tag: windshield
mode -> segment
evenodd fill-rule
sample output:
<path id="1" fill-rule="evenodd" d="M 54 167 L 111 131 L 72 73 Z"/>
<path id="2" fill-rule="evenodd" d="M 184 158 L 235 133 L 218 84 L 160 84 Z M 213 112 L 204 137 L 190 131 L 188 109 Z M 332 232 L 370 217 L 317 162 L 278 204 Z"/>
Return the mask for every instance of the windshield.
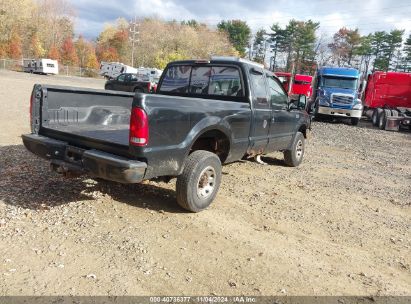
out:
<path id="1" fill-rule="evenodd" d="M 326 87 L 337 88 L 351 89 L 355 90 L 357 85 L 357 79 L 355 78 L 341 78 L 335 77 L 323 76 L 322 86 Z"/>

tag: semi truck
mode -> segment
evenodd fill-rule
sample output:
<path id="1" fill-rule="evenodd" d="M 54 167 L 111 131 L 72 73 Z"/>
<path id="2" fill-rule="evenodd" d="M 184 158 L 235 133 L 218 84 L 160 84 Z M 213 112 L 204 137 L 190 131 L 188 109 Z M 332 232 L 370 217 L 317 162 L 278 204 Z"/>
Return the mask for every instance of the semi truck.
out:
<path id="1" fill-rule="evenodd" d="M 364 114 L 372 120 L 373 125 L 386 130 L 397 131 L 401 128 L 405 128 L 409 129 L 411 125 L 411 73 L 395 72 L 384 72 L 378 71 L 368 76 L 363 96 L 364 108 Z"/>
<path id="2" fill-rule="evenodd" d="M 313 93 L 311 101 L 311 110 L 314 115 L 314 118 L 319 119 L 324 116 L 336 118 L 346 118 L 350 119 L 352 125 L 357 125 L 362 115 L 363 109 L 362 101 L 358 97 L 358 92 L 357 92 L 360 73 L 357 69 L 340 67 L 320 67 L 317 71 L 314 77 L 313 86 Z"/>
<path id="3" fill-rule="evenodd" d="M 290 95 L 294 94 L 298 95 L 302 94 L 306 96 L 308 100 L 311 97 L 312 93 L 312 83 L 313 77 L 309 75 L 297 74 L 296 73 L 292 82 L 291 89 L 290 91 L 290 86 L 292 75 L 291 73 L 283 72 L 275 72 L 275 75 L 279 78 L 282 83 L 284 88 Z"/>
<path id="4" fill-rule="evenodd" d="M 286 165 L 296 167 L 303 161 L 306 138 L 311 128 L 309 115 L 306 111 L 306 98 L 303 94 L 296 99 L 290 99 L 275 75 L 259 64 L 239 58 L 225 57 L 214 57 L 210 60 L 191 60 L 172 62 L 166 68 L 160 79 L 157 92 L 152 94 L 122 92 L 41 85 L 34 85 L 30 107 L 32 132 L 21 137 L 28 150 L 50 162 L 51 168 L 59 173 L 84 174 L 121 183 L 138 183 L 144 180 L 159 179 L 166 181 L 176 177 L 176 197 L 179 204 L 188 211 L 197 212 L 208 207 L 216 196 L 222 179 L 221 164 L 238 161 L 245 157 L 254 157 L 272 151 L 283 151 Z"/>

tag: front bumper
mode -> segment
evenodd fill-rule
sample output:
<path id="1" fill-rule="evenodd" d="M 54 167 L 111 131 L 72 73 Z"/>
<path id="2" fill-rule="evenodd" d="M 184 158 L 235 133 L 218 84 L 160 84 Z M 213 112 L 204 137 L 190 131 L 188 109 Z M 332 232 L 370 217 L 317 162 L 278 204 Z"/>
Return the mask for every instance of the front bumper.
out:
<path id="1" fill-rule="evenodd" d="M 318 110 L 318 114 L 336 116 L 342 117 L 357 118 L 361 118 L 362 114 L 362 110 L 356 110 L 342 109 L 327 107 L 319 106 Z"/>
<path id="2" fill-rule="evenodd" d="M 138 183 L 142 181 L 146 172 L 147 164 L 143 162 L 129 159 L 112 154 L 97 150 L 86 150 L 71 146 L 66 142 L 61 141 L 34 134 L 22 135 L 23 143 L 28 150 L 38 156 L 50 161 L 52 168 L 61 173 L 71 172 L 80 173 L 85 173 L 95 177 L 122 183 Z"/>

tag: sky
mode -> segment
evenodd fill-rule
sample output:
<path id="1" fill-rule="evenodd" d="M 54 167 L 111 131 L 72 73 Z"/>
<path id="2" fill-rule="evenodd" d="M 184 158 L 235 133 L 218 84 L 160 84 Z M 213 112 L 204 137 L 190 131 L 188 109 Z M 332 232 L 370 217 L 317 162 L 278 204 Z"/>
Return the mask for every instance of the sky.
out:
<path id="1" fill-rule="evenodd" d="M 411 31 L 411 0 L 405 0 L 274 0 L 103 0 L 68 0 L 73 6 L 76 13 L 75 26 L 76 34 L 81 34 L 90 39 L 96 38 L 107 23 L 114 23 L 117 18 L 122 17 L 130 20 L 135 17 L 139 18 L 146 17 L 157 17 L 167 20 L 182 20 L 195 19 L 214 28 L 221 20 L 240 19 L 247 21 L 254 32 L 261 28 L 268 30 L 272 23 L 287 24 L 290 19 L 305 20 L 311 19 L 320 22 L 319 35 L 330 36 L 343 26 L 350 28 L 359 28 L 361 34 L 366 34 L 379 30 L 405 29 L 407 36 Z"/>

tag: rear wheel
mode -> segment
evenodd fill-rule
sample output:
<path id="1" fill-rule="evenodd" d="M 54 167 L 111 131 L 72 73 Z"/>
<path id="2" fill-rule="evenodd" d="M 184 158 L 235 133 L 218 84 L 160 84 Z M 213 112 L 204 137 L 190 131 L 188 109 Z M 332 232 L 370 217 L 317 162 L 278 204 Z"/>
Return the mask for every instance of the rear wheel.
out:
<path id="1" fill-rule="evenodd" d="M 138 88 L 138 87 L 134 89 L 134 92 L 137 93 L 144 93 L 144 90 L 142 88 Z"/>
<path id="2" fill-rule="evenodd" d="M 380 115 L 379 114 L 379 118 L 378 125 L 379 129 L 384 130 L 386 125 L 387 118 L 391 116 L 391 111 L 387 109 L 384 109 Z"/>
<path id="3" fill-rule="evenodd" d="M 183 208 L 192 212 L 198 212 L 207 208 L 213 201 L 218 191 L 221 181 L 221 162 L 217 155 L 207 151 L 199 150 L 191 153 L 187 158 L 184 169 L 181 175 L 177 177 L 176 190 L 178 204 Z"/>
<path id="4" fill-rule="evenodd" d="M 111 85 L 106 85 L 105 88 L 107 90 L 113 90 L 113 86 Z"/>
<path id="5" fill-rule="evenodd" d="M 305 141 L 304 136 L 301 132 L 297 132 L 290 150 L 288 150 L 284 151 L 284 161 L 288 166 L 295 167 L 299 165 L 302 161 L 304 156 L 305 148 Z"/>
<path id="6" fill-rule="evenodd" d="M 372 115 L 372 123 L 374 126 L 378 126 L 381 113 L 383 112 L 383 109 L 379 108 L 375 108 L 377 109 L 374 109 L 374 111 Z"/>

